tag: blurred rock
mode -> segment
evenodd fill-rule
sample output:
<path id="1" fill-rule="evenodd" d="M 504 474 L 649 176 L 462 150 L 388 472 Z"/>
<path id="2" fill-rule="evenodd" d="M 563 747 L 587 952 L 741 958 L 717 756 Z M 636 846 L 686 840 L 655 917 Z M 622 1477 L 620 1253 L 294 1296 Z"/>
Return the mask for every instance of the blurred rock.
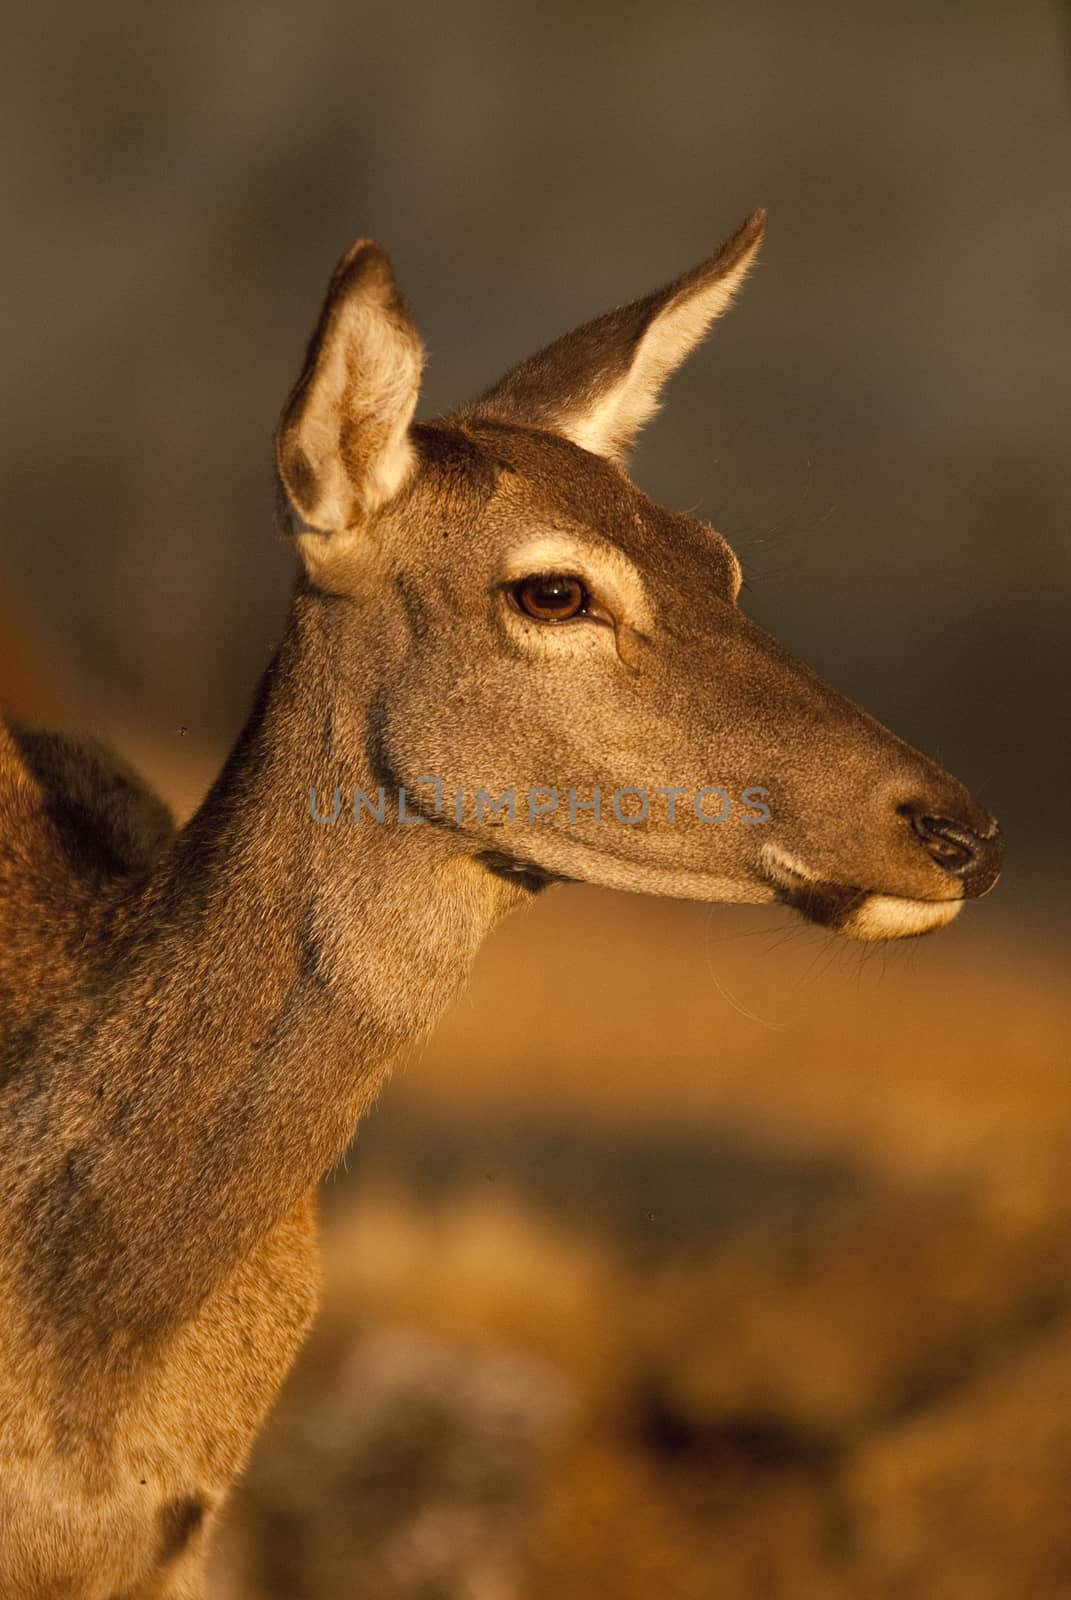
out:
<path id="1" fill-rule="evenodd" d="M 477 1350 L 405 1327 L 381 1328 L 357 1339 L 336 1371 L 323 1372 L 315 1344 L 288 1390 L 265 1448 L 258 1451 L 221 1542 L 217 1560 L 230 1569 L 228 1594 L 265 1600 L 513 1600 L 518 1594 L 532 1510 L 539 1498 L 549 1456 L 568 1413 L 568 1386 L 547 1366 L 505 1350 Z"/>

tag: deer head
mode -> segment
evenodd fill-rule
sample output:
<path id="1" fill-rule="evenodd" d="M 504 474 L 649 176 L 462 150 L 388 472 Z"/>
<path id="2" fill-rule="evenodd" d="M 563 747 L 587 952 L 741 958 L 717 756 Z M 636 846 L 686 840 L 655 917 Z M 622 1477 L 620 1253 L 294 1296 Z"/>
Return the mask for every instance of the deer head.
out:
<path id="1" fill-rule="evenodd" d="M 1002 849 L 997 826 L 954 778 L 828 686 L 739 610 L 740 564 L 725 539 L 704 521 L 657 507 L 624 473 L 629 444 L 656 408 L 662 384 L 729 305 L 755 258 L 766 219 L 757 211 L 716 255 L 668 287 L 584 325 L 515 369 L 479 401 L 446 418 L 414 424 L 423 350 L 381 249 L 362 240 L 341 260 L 276 442 L 284 521 L 303 559 L 305 604 L 330 610 L 330 660 L 375 779 L 405 789 L 456 850 L 534 886 L 556 878 L 710 901 L 786 901 L 812 920 L 865 940 L 898 937 L 941 927 L 997 880 Z"/>

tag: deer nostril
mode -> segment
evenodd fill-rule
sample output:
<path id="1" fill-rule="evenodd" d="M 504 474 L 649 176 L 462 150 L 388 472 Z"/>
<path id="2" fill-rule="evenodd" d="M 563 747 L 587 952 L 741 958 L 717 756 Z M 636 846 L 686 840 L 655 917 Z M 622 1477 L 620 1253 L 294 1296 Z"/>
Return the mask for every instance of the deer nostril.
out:
<path id="1" fill-rule="evenodd" d="M 982 840 L 970 830 L 945 818 L 925 816 L 913 818 L 915 830 L 926 848 L 936 861 L 950 871 L 960 873 L 966 870 L 976 859 Z"/>
<path id="2" fill-rule="evenodd" d="M 964 824 L 946 817 L 928 815 L 912 807 L 903 807 L 903 812 L 907 816 L 918 839 L 932 859 L 947 872 L 962 881 L 965 896 L 977 897 L 993 886 L 999 874 L 1003 853 L 1003 842 L 995 824 L 991 834 L 983 836 Z"/>

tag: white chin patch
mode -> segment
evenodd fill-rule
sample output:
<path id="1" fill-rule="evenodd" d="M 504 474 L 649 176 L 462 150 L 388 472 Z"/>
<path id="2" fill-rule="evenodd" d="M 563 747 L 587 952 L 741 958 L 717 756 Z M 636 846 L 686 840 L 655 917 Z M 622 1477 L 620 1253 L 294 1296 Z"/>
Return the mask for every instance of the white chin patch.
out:
<path id="1" fill-rule="evenodd" d="M 947 925 L 960 913 L 964 900 L 928 901 L 873 893 L 842 924 L 840 931 L 847 936 L 861 941 L 875 941 L 917 936 Z"/>

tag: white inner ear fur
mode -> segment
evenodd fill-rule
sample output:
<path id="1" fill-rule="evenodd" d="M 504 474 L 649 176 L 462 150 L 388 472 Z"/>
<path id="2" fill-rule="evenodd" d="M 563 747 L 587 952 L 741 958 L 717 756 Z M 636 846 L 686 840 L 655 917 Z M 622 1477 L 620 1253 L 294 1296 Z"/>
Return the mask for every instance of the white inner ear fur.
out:
<path id="1" fill-rule="evenodd" d="M 305 526 L 317 531 L 338 531 L 352 524 L 355 512 L 367 516 L 398 494 L 413 471 L 415 457 L 408 431 L 417 404 L 424 349 L 413 331 L 399 326 L 373 298 L 355 294 L 339 306 L 318 357 L 297 428 L 300 445 L 317 475 L 317 503 L 308 510 Z"/>
<path id="2" fill-rule="evenodd" d="M 360 355 L 350 375 L 355 389 L 348 403 L 367 418 L 361 422 L 369 434 L 369 448 L 364 496 L 367 508 L 372 511 L 395 496 L 413 471 L 415 456 L 408 432 L 417 404 L 424 357 L 423 347 L 410 329 L 397 327 L 389 315 L 374 307 L 358 304 L 351 309 L 363 322 L 359 336 L 355 334 L 350 345 Z M 382 429 L 381 437 L 376 439 L 377 423 Z"/>
<path id="3" fill-rule="evenodd" d="M 576 539 L 561 533 L 548 533 L 511 550 L 503 562 L 500 582 L 509 584 L 527 576 L 545 574 L 575 575 L 582 579 L 596 601 L 606 607 L 618 622 L 642 634 L 649 634 L 653 630 L 654 614 L 643 581 L 636 567 L 617 547 L 607 543 Z"/>
<path id="4" fill-rule="evenodd" d="M 589 410 L 562 418 L 562 430 L 573 442 L 590 451 L 620 461 L 634 436 L 658 409 L 660 392 L 665 382 L 702 339 L 714 321 L 727 310 L 754 260 L 754 248 L 721 276 L 706 284 L 684 286 L 655 317 L 637 345 L 629 370 L 610 390 L 603 392 Z"/>

